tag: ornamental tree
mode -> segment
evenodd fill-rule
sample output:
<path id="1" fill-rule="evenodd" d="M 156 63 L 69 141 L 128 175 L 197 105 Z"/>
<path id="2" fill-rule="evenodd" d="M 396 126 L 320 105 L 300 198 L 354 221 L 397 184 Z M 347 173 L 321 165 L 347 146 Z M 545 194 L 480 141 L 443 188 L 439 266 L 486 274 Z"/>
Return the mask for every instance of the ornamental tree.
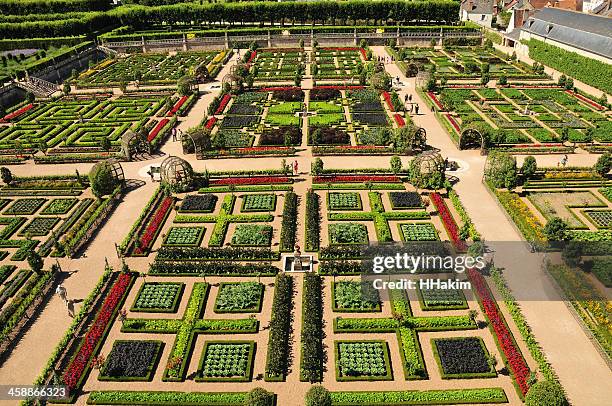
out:
<path id="1" fill-rule="evenodd" d="M 262 388 L 257 387 L 253 389 L 247 393 L 244 399 L 244 406 L 271 406 L 274 398 L 274 395 Z"/>
<path id="2" fill-rule="evenodd" d="M 391 89 L 391 77 L 388 73 L 384 72 L 378 72 L 372 74 L 370 78 L 370 82 L 372 87 L 377 90 L 381 90 L 388 91 Z"/>
<path id="3" fill-rule="evenodd" d="M 11 172 L 9 168 L 4 167 L 0 167 L 0 175 L 2 182 L 3 182 L 7 185 L 11 184 L 13 180 L 12 172 Z"/>
<path id="4" fill-rule="evenodd" d="M 94 166 L 90 172 L 89 175 L 90 184 L 94 195 L 99 198 L 105 195 L 111 194 L 119 184 L 119 180 L 114 175 L 110 165 L 103 164 Z"/>
<path id="5" fill-rule="evenodd" d="M 568 226 L 566 222 L 562 219 L 558 217 L 554 217 L 548 221 L 543 230 L 545 235 L 548 240 L 553 242 L 564 241 L 568 239 L 567 230 L 568 232 Z"/>
<path id="6" fill-rule="evenodd" d="M 391 158 L 390 163 L 390 165 L 391 169 L 394 174 L 398 174 L 401 170 L 402 168 L 402 164 L 401 159 L 399 156 L 395 155 Z"/>
<path id="7" fill-rule="evenodd" d="M 319 175 L 323 172 L 324 166 L 323 161 L 319 158 L 315 158 L 312 163 L 311 166 L 311 174 L 317 176 L 315 175 Z"/>
<path id="8" fill-rule="evenodd" d="M 521 168 L 521 173 L 525 179 L 528 179 L 532 177 L 536 173 L 537 169 L 537 163 L 536 159 L 532 156 L 531 155 L 526 157 Z"/>
<path id="9" fill-rule="evenodd" d="M 516 159 L 511 155 L 507 153 L 498 151 L 492 151 L 489 155 L 485 169 L 485 177 L 495 188 L 506 188 L 510 189 L 516 186 L 517 182 L 517 166 Z"/>
<path id="10" fill-rule="evenodd" d="M 540 381 L 531 386 L 525 398 L 525 406 L 565 406 L 569 405 L 562 388 L 558 383 L 549 381 Z"/>
<path id="11" fill-rule="evenodd" d="M 597 162 L 594 166 L 594 170 L 599 174 L 602 176 L 606 176 L 612 169 L 612 155 L 610 152 L 606 152 L 598 158 Z"/>
<path id="12" fill-rule="evenodd" d="M 320 385 L 315 385 L 310 387 L 310 388 L 306 394 L 305 401 L 305 406 L 331 406 L 332 402 L 331 395 L 327 389 Z"/>
<path id="13" fill-rule="evenodd" d="M 29 265 L 32 271 L 36 274 L 40 274 L 44 265 L 43 259 L 41 257 L 36 251 L 32 250 L 28 253 L 27 259 L 28 265 Z"/>

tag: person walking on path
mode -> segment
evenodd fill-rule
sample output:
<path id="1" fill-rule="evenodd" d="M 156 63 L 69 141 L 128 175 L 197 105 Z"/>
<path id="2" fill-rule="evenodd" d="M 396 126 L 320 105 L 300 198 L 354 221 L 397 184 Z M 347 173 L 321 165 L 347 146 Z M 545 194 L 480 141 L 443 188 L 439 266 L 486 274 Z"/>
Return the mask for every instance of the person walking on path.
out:
<path id="1" fill-rule="evenodd" d="M 419 105 L 417 104 L 414 105 L 415 109 L 415 115 L 419 115 Z"/>
<path id="2" fill-rule="evenodd" d="M 177 136 L 177 131 L 176 127 L 173 127 L 172 130 L 172 140 L 174 143 L 177 139 L 176 134 Z"/>
<path id="3" fill-rule="evenodd" d="M 56 293 L 65 304 L 67 304 L 68 299 L 67 298 L 67 292 L 65 287 L 61 283 L 57 286 L 56 291 Z"/>
<path id="4" fill-rule="evenodd" d="M 70 301 L 67 302 L 67 308 L 69 317 L 74 318 L 75 309 L 74 306 L 74 302 L 70 300 Z"/>
<path id="5" fill-rule="evenodd" d="M 294 175 L 297 175 L 298 173 L 298 164 L 297 160 L 294 160 L 293 167 Z"/>

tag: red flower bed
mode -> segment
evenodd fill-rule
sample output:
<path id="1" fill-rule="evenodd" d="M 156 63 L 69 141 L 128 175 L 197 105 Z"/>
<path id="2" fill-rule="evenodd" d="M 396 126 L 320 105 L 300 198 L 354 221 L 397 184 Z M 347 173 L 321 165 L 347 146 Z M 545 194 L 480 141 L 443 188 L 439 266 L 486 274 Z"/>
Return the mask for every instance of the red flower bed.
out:
<path id="1" fill-rule="evenodd" d="M 291 183 L 291 179 L 287 177 L 279 176 L 274 177 L 270 176 L 259 176 L 255 177 L 236 177 L 219 179 L 210 181 L 209 184 L 214 186 L 231 185 L 247 185 L 270 184 L 274 184 Z"/>
<path id="2" fill-rule="evenodd" d="M 436 208 L 441 218 L 445 228 L 450 237 L 453 244 L 457 250 L 461 251 L 465 251 L 467 247 L 466 243 L 459 238 L 459 229 L 455 220 L 449 210 L 441 195 L 438 193 L 431 193 L 430 196 L 431 200 Z"/>
<path id="3" fill-rule="evenodd" d="M 353 47 L 326 47 L 321 49 L 324 49 L 322 50 L 339 51 L 355 51 L 363 48 Z"/>
<path id="4" fill-rule="evenodd" d="M 277 87 L 264 87 L 259 89 L 259 91 L 263 92 L 270 91 L 290 91 L 301 90 L 301 88 L 300 87 L 292 86 L 279 86 Z"/>
<path id="5" fill-rule="evenodd" d="M 102 337 L 114 314 L 116 310 L 132 281 L 132 276 L 129 274 L 121 274 L 109 292 L 102 305 L 100 310 L 96 316 L 94 322 L 85 336 L 77 354 L 70 362 L 63 375 L 63 380 L 70 390 L 77 388 L 79 381 L 85 372 L 92 356 Z"/>
<path id="6" fill-rule="evenodd" d="M 394 118 L 399 127 L 404 127 L 405 125 L 405 121 L 403 117 L 400 114 L 396 113 L 395 115 L 394 113 Z"/>
<path id="7" fill-rule="evenodd" d="M 164 126 L 169 122 L 169 118 L 165 118 L 159 121 L 159 122 L 151 132 L 147 138 L 148 141 L 151 142 L 155 139 Z"/>
<path id="8" fill-rule="evenodd" d="M 29 104 L 5 116 L 1 119 L 0 118 L 0 122 L 7 122 L 25 113 L 33 108 L 34 106 L 33 104 Z"/>
<path id="9" fill-rule="evenodd" d="M 173 200 L 171 197 L 166 197 L 161 203 L 154 214 L 152 219 L 141 237 L 135 250 L 135 254 L 141 254 L 148 250 L 149 247 L 153 242 L 158 233 L 159 228 L 162 226 L 166 218 L 168 211 L 172 208 Z"/>
<path id="10" fill-rule="evenodd" d="M 432 92 L 427 92 L 427 93 L 430 98 L 440 110 L 444 110 L 444 108 L 440 101 L 438 100 L 436 95 Z"/>
<path id="11" fill-rule="evenodd" d="M 345 85 L 347 86 L 341 85 L 320 85 L 322 86 L 317 86 L 313 88 L 313 90 L 318 89 L 325 89 L 346 90 L 353 90 L 363 89 L 364 87 L 365 86 L 355 85 Z"/>
<path id="12" fill-rule="evenodd" d="M 386 146 L 376 145 L 352 145 L 348 146 L 343 146 L 337 147 L 335 148 L 346 149 L 352 149 L 356 150 L 367 149 L 384 149 L 388 148 Z"/>
<path id="13" fill-rule="evenodd" d="M 262 146 L 260 147 L 236 148 L 238 149 L 235 150 L 239 153 L 264 152 L 262 151 L 274 151 L 285 152 L 290 149 L 293 149 L 293 147 L 268 146 Z"/>
<path id="14" fill-rule="evenodd" d="M 457 132 L 457 133 L 461 134 L 461 131 L 459 126 L 455 119 L 451 115 L 447 114 L 445 116 L 450 123 Z"/>
<path id="15" fill-rule="evenodd" d="M 582 101 L 600 110 L 604 110 L 603 106 L 586 97 L 574 92 L 570 90 L 566 90 L 566 93 L 572 95 Z"/>
<path id="16" fill-rule="evenodd" d="M 212 117 L 208 119 L 205 125 L 205 128 L 210 130 L 211 129 L 213 128 L 217 120 L 217 118 L 216 117 Z"/>
<path id="17" fill-rule="evenodd" d="M 394 112 L 395 111 L 393 105 L 391 101 L 389 92 L 385 91 L 382 92 L 383 97 L 387 104 L 390 110 L 390 111 Z"/>
<path id="18" fill-rule="evenodd" d="M 251 63 L 254 60 L 257 55 L 257 51 L 252 51 L 250 56 L 246 63 L 249 67 Z"/>
<path id="19" fill-rule="evenodd" d="M 223 97 L 219 105 L 219 106 L 215 112 L 215 115 L 218 115 L 222 113 L 227 105 L 231 99 L 231 95 L 226 93 Z"/>
<path id="20" fill-rule="evenodd" d="M 482 304 L 484 311 L 492 326 L 500 346 L 509 365 L 511 371 L 514 375 L 515 379 L 522 394 L 525 395 L 528 391 L 529 387 L 527 380 L 530 374 L 529 368 L 520 350 L 517 346 L 502 314 L 500 313 L 483 276 L 477 271 L 470 268 L 467 272 L 474 288 Z"/>
<path id="21" fill-rule="evenodd" d="M 362 48 L 359 49 L 364 60 L 366 61 L 368 60 L 366 51 Z"/>
<path id="22" fill-rule="evenodd" d="M 166 116 L 171 117 L 175 115 L 176 113 L 182 106 L 186 101 L 189 98 L 186 96 L 182 96 L 175 105 Z"/>
<path id="23" fill-rule="evenodd" d="M 324 176 L 315 176 L 313 179 L 313 183 L 351 183 L 368 182 L 391 183 L 395 183 L 400 182 L 399 177 L 392 175 L 326 175 Z"/>
<path id="24" fill-rule="evenodd" d="M 565 145 L 561 143 L 543 143 L 541 144 L 518 144 L 511 146 L 514 148 L 524 148 L 543 147 L 561 147 Z"/>

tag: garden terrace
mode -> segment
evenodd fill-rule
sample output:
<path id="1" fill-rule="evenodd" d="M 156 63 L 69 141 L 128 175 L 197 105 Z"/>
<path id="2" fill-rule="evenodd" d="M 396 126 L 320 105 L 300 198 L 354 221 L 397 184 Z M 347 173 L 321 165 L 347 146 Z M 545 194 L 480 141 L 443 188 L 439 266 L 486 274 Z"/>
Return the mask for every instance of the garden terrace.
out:
<path id="1" fill-rule="evenodd" d="M 526 239 L 533 241 L 542 241 L 546 239 L 544 235 L 544 227 L 547 222 L 556 217 L 561 218 L 568 226 L 568 237 L 575 241 L 612 241 L 612 236 L 609 231 L 610 225 L 610 214 L 612 210 L 612 202 L 604 195 L 606 180 L 593 173 L 585 172 L 559 172 L 551 170 L 545 172 L 542 179 L 531 179 L 522 186 L 525 192 L 520 195 L 515 192 L 493 189 L 499 201 L 511 217 Z"/>
<path id="2" fill-rule="evenodd" d="M 2 227 L 0 234 L 0 245 L 10 256 L 10 261 L 24 261 L 29 251 L 34 249 L 43 257 L 50 255 L 56 257 L 75 255 L 78 250 L 85 246 L 92 235 L 92 229 L 107 217 L 116 204 L 121 194 L 120 187 L 111 195 L 97 200 L 88 185 L 88 180 L 83 177 L 66 176 L 52 178 L 18 178 L 11 183 L 0 188 L 0 206 L 1 212 L 0 223 Z"/>
<path id="3" fill-rule="evenodd" d="M 313 53 L 315 63 L 310 68 L 317 70 L 313 77 L 318 80 L 335 79 L 340 79 L 345 80 L 346 78 L 357 79 L 359 74 L 357 66 L 361 64 L 365 61 L 365 52 L 363 48 L 351 47 L 339 48 L 316 48 Z"/>
<path id="4" fill-rule="evenodd" d="M 400 66 L 404 67 L 404 72 L 412 70 L 413 73 L 407 76 L 415 76 L 414 66 L 420 71 L 428 71 L 433 68 L 438 76 L 449 80 L 458 79 L 480 79 L 482 73 L 488 70 L 490 76 L 497 79 L 502 75 L 511 80 L 518 81 L 547 79 L 547 74 L 536 72 L 532 67 L 520 62 L 510 60 L 507 56 L 500 52 L 479 47 L 451 48 L 447 47 L 443 49 L 419 48 L 402 48 L 396 49 L 386 48 L 401 61 Z"/>
<path id="5" fill-rule="evenodd" d="M 308 57 L 302 48 L 279 48 L 277 49 L 262 49 L 256 51 L 256 58 L 251 64 L 250 72 L 254 74 L 254 80 L 267 82 L 272 81 L 293 81 L 297 72 L 307 64 Z"/>
<path id="6" fill-rule="evenodd" d="M 111 98 L 105 97 L 65 97 L 57 101 L 36 103 L 33 108 L 11 121 L 14 125 L 0 125 L 0 153 L 19 155 L 41 151 L 46 155 L 35 160 L 42 163 L 58 163 L 68 159 L 73 161 L 97 159 L 106 159 L 120 151 L 122 137 L 127 131 L 153 133 L 163 135 L 162 124 L 167 128 L 169 120 L 159 121 L 158 116 L 163 113 L 168 95 Z M 103 138 L 110 140 L 110 149 L 104 150 L 102 142 Z M 150 138 L 149 143 L 156 138 Z"/>
<path id="7" fill-rule="evenodd" d="M 77 86 L 82 87 L 100 87 L 117 86 L 122 82 L 138 81 L 142 85 L 154 85 L 175 84 L 179 79 L 200 66 L 205 66 L 213 79 L 221 67 L 227 51 L 214 52 L 180 52 L 173 54 L 163 53 L 131 54 L 124 58 L 108 59 L 81 74 L 77 79 Z"/>
<path id="8" fill-rule="evenodd" d="M 466 139 L 461 136 L 466 129 L 474 127 L 484 134 L 486 143 L 494 147 L 511 146 L 518 153 L 517 147 L 548 147 L 552 150 L 562 148 L 564 140 L 575 143 L 609 143 L 612 139 L 612 120 L 600 106 L 586 97 L 578 97 L 575 93 L 558 88 L 514 88 L 445 88 L 438 94 L 428 93 L 428 97 L 444 111 L 438 117 L 453 139 L 461 148 L 480 147 L 480 139 Z"/>

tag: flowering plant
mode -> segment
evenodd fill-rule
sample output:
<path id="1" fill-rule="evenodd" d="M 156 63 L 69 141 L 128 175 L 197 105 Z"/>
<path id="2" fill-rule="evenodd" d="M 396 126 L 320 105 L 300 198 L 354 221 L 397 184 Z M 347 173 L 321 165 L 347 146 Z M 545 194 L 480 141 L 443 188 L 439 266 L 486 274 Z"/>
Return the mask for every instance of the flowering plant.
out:
<path id="1" fill-rule="evenodd" d="M 391 98 L 389 92 L 385 91 L 382 92 L 383 97 L 387 104 L 391 112 L 394 112 L 393 103 L 392 105 Z"/>
<path id="2" fill-rule="evenodd" d="M 394 118 L 397 124 L 400 128 L 405 126 L 405 121 L 403 117 L 400 114 L 396 113 L 395 115 L 394 113 Z"/>
<path id="3" fill-rule="evenodd" d="M 235 177 L 212 180 L 208 183 L 212 186 L 233 185 L 246 185 L 269 184 L 292 183 L 292 181 L 290 178 L 282 176 L 258 176 L 254 177 Z"/>
<path id="4" fill-rule="evenodd" d="M 313 179 L 313 183 L 337 183 L 370 182 L 393 183 L 401 182 L 400 181 L 399 177 L 392 175 L 327 175 L 323 176 L 315 176 Z"/>
<path id="5" fill-rule="evenodd" d="M 158 233 L 159 229 L 163 224 L 166 218 L 168 212 L 171 208 L 173 204 L 173 199 L 170 197 L 166 197 L 157 209 L 151 221 L 145 230 L 138 243 L 135 253 L 140 254 L 148 250 Z"/>
<path id="6" fill-rule="evenodd" d="M 440 101 L 438 100 L 436 95 L 432 92 L 427 92 L 427 93 L 430 98 L 440 110 L 444 110 L 444 108 Z"/>
<path id="7" fill-rule="evenodd" d="M 457 250 L 461 251 L 465 251 L 467 247 L 466 243 L 459 238 L 459 229 L 456 222 L 453 217 L 448 208 L 442 197 L 439 193 L 431 193 L 430 198 L 439 214 L 446 230 L 449 235 L 453 244 Z"/>
<path id="8" fill-rule="evenodd" d="M 80 347 L 76 355 L 69 363 L 63 375 L 63 380 L 70 390 L 75 389 L 83 376 L 97 347 L 114 315 L 116 310 L 127 291 L 134 277 L 130 274 L 122 273 L 114 284 L 103 303 L 100 310 L 96 316 L 92 325 L 86 334 Z"/>
<path id="9" fill-rule="evenodd" d="M 34 105 L 33 104 L 29 104 L 21 108 L 16 111 L 9 114 L 0 119 L 0 122 L 7 122 L 25 113 L 34 107 Z"/>
<path id="10" fill-rule="evenodd" d="M 166 116 L 171 117 L 175 115 L 176 113 L 182 106 L 186 101 L 188 97 L 186 96 L 182 96 Z"/>
<path id="11" fill-rule="evenodd" d="M 456 121 L 450 114 L 446 114 L 445 116 L 455 130 L 460 134 L 461 132 L 459 124 Z"/>
<path id="12" fill-rule="evenodd" d="M 521 393 L 525 396 L 528 391 L 529 385 L 527 381 L 530 375 L 530 370 L 523 356 L 505 322 L 504 316 L 500 313 L 483 276 L 477 271 L 470 268 L 467 272 L 474 288 L 482 304 L 483 310 L 490 322 L 504 355 L 508 362 L 510 369 L 514 376 Z"/>
<path id="13" fill-rule="evenodd" d="M 215 112 L 215 115 L 218 115 L 222 113 L 229 102 L 231 98 L 231 95 L 227 93 L 223 96 L 223 97 L 219 105 L 219 106 Z"/>
<path id="14" fill-rule="evenodd" d="M 163 119 L 159 121 L 159 122 L 151 132 L 146 139 L 150 142 L 152 141 L 157 137 L 159 133 L 169 121 L 168 117 Z"/>
<path id="15" fill-rule="evenodd" d="M 205 125 L 205 128 L 210 130 L 211 129 L 213 128 L 217 120 L 217 118 L 216 117 L 212 117 L 208 119 Z"/>

